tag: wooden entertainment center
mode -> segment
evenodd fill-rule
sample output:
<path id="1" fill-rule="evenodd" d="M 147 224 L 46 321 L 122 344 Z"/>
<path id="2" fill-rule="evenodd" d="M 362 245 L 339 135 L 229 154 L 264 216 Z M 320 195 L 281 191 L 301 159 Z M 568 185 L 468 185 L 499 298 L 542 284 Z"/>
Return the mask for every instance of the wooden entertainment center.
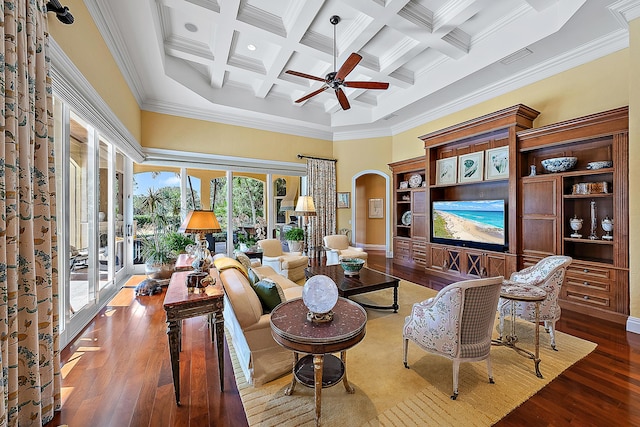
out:
<path id="1" fill-rule="evenodd" d="M 521 104 L 419 137 L 425 143 L 425 156 L 389 164 L 394 180 L 393 207 L 394 263 L 423 267 L 433 278 L 430 285 L 437 290 L 454 280 L 501 275 L 507 277 L 513 272 L 533 264 L 547 255 L 562 254 L 573 257 L 561 295 L 561 307 L 620 323 L 625 323 L 629 313 L 628 172 L 628 108 L 624 107 L 538 128 L 531 128 L 538 112 Z M 442 242 L 434 237 L 432 229 L 432 202 L 504 200 L 504 249 L 487 249 L 480 245 Z M 567 171 L 549 173 L 542 165 L 542 160 L 567 156 L 577 157 L 577 163 Z M 571 218 L 582 219 L 582 230 L 574 231 L 570 225 Z M 603 230 L 602 221 L 606 218 L 612 220 L 609 234 Z M 613 162 L 603 166 L 591 162 Z"/>

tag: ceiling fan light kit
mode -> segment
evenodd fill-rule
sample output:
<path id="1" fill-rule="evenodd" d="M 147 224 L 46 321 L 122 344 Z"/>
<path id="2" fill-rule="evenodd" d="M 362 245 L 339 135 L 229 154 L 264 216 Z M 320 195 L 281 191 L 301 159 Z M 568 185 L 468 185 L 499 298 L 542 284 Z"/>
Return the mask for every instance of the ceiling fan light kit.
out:
<path id="1" fill-rule="evenodd" d="M 383 82 L 359 81 L 344 81 L 347 76 L 358 64 L 362 60 L 362 56 L 354 52 L 347 59 L 341 67 L 336 71 L 337 52 L 336 51 L 336 26 L 341 20 L 339 16 L 334 15 L 330 17 L 330 22 L 334 27 L 333 47 L 334 71 L 330 72 L 323 78 L 291 70 L 286 70 L 285 73 L 312 80 L 320 81 L 324 82 L 324 86 L 302 97 L 295 101 L 297 104 L 307 100 L 312 97 L 321 93 L 328 89 L 333 89 L 340 105 L 343 110 L 350 110 L 350 104 L 342 87 L 346 87 L 358 89 L 377 89 L 384 90 L 388 89 L 389 83 Z"/>

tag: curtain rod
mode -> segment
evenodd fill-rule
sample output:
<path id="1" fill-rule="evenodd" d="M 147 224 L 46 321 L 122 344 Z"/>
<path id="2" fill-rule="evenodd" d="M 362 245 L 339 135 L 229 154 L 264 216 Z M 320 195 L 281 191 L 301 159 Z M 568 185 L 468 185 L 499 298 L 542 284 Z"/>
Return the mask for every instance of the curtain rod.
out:
<path id="1" fill-rule="evenodd" d="M 318 160 L 323 160 L 328 161 L 337 162 L 337 159 L 322 158 L 318 157 L 308 156 L 299 154 L 296 156 L 300 159 L 304 158 Z"/>
<path id="2" fill-rule="evenodd" d="M 54 12 L 58 20 L 63 23 L 69 25 L 73 23 L 74 19 L 73 15 L 69 12 L 69 8 L 65 6 L 64 7 L 60 4 L 59 0 L 51 0 L 47 2 L 46 7 L 47 12 Z"/>

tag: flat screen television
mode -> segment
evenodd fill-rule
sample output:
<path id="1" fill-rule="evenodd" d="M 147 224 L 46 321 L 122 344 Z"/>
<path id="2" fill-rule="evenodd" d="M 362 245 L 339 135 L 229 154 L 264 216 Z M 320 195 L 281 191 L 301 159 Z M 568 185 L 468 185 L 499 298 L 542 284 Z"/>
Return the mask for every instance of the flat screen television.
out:
<path id="1" fill-rule="evenodd" d="M 502 252 L 508 250 L 508 241 L 505 233 L 506 227 L 505 200 L 462 200 L 458 201 L 432 201 L 432 217 L 431 232 L 432 242 L 483 249 Z"/>

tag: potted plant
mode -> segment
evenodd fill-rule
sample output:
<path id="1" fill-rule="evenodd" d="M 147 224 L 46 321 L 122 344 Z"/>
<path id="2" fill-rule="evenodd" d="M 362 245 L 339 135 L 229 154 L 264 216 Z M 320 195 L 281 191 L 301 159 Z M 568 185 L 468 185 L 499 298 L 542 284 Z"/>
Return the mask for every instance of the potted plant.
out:
<path id="1" fill-rule="evenodd" d="M 160 281 L 163 284 L 167 285 L 175 269 L 176 254 L 167 236 L 169 233 L 169 228 L 167 219 L 161 212 L 160 206 L 165 201 L 160 191 L 156 191 L 150 188 L 147 195 L 143 198 L 143 208 L 149 212 L 149 223 L 152 229 L 150 234 L 142 242 L 142 256 L 145 261 L 146 273 L 149 278 Z"/>
<path id="2" fill-rule="evenodd" d="M 185 234 L 174 231 L 166 233 L 164 237 L 166 243 L 172 251 L 176 254 L 185 253 L 186 246 L 195 244 L 194 240 Z"/>
<path id="3" fill-rule="evenodd" d="M 301 252 L 303 248 L 302 249 L 304 238 L 304 229 L 295 227 L 297 228 L 288 229 L 285 233 L 285 238 L 288 243 L 290 252 Z"/>
<path id="4" fill-rule="evenodd" d="M 239 250 L 244 252 L 254 248 L 257 242 L 257 241 L 254 237 L 244 233 L 238 233 L 238 236 Z"/>

